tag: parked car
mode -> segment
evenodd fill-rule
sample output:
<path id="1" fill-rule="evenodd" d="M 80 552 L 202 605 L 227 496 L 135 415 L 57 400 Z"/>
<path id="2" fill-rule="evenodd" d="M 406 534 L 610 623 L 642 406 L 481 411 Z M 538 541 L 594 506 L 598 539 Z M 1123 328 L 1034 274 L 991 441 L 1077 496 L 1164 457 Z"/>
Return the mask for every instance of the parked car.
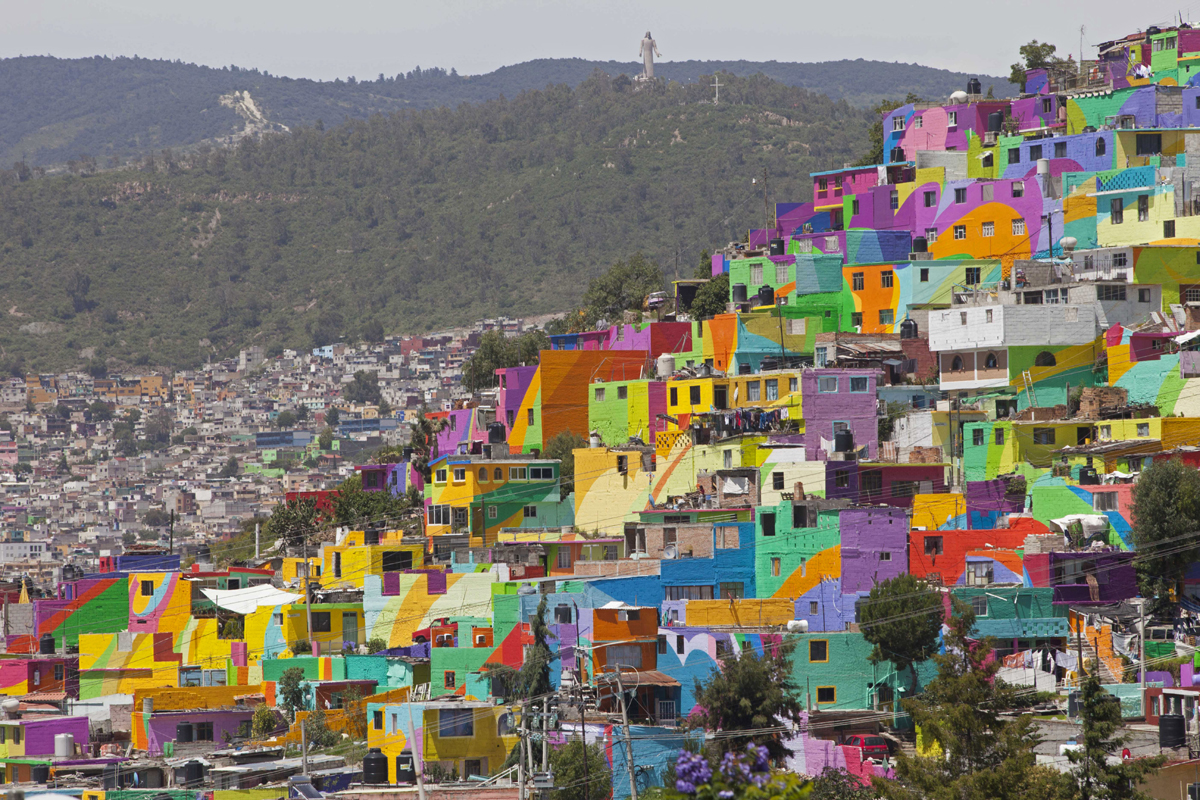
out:
<path id="1" fill-rule="evenodd" d="M 435 646 L 453 646 L 453 639 L 458 630 L 458 623 L 452 623 L 448 617 L 436 618 L 429 627 L 414 631 L 413 636 L 414 643 L 433 642 Z M 433 631 L 438 628 L 449 628 L 450 630 L 439 633 L 440 640 L 435 642 Z"/>
<path id="2" fill-rule="evenodd" d="M 889 748 L 887 742 L 881 736 L 865 735 L 852 735 L 845 741 L 846 746 L 860 747 L 864 759 L 870 758 L 879 759 L 886 758 L 889 754 Z"/>

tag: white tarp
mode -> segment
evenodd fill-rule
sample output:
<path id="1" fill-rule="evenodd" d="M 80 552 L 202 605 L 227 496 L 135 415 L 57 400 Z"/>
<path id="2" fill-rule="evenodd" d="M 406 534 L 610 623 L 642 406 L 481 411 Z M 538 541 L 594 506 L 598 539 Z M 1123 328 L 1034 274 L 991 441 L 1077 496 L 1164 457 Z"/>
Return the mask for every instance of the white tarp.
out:
<path id="1" fill-rule="evenodd" d="M 1051 520 L 1051 524 L 1055 526 L 1061 531 L 1065 533 L 1072 523 L 1079 522 L 1084 532 L 1085 536 L 1089 536 L 1107 531 L 1110 522 L 1105 515 L 1097 515 L 1075 514 Z"/>
<path id="2" fill-rule="evenodd" d="M 749 494 L 749 481 L 747 477 L 725 477 L 722 487 L 723 494 L 727 495 L 744 494 Z"/>
<path id="3" fill-rule="evenodd" d="M 303 599 L 303 595 L 285 592 L 269 584 L 262 584 L 241 589 L 231 590 L 221 590 L 204 588 L 200 591 L 220 608 L 242 615 L 248 614 L 263 606 L 276 606 L 293 603 Z"/>

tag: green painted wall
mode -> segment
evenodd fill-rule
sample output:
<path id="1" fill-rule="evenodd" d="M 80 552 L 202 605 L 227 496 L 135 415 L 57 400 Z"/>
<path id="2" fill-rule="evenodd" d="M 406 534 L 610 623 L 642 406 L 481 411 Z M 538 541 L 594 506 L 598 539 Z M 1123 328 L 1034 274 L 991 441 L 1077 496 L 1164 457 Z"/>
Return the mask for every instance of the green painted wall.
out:
<path id="1" fill-rule="evenodd" d="M 761 507 L 756 515 L 755 528 L 755 564 L 757 593 L 760 598 L 771 597 L 793 573 L 822 551 L 840 544 L 839 513 L 835 511 L 819 512 L 817 527 L 798 529 L 793 527 L 793 507 L 791 502 L 783 502 L 778 505 Z M 762 532 L 762 514 L 775 512 L 776 532 L 775 536 L 764 536 Z M 780 559 L 780 575 L 775 577 L 772 573 L 772 561 L 775 557 Z"/>

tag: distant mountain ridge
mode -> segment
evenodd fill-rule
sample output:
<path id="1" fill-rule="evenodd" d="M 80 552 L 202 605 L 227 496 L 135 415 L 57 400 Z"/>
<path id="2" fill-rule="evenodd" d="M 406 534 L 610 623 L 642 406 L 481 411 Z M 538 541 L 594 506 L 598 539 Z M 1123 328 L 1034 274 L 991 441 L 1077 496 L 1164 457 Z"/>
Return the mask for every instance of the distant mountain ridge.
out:
<path id="1" fill-rule="evenodd" d="M 232 140 L 248 128 L 261 129 L 263 122 L 246 118 L 244 96 L 247 92 L 270 125 L 293 128 L 321 123 L 331 125 L 376 114 L 482 102 L 560 84 L 576 87 L 598 69 L 611 75 L 638 75 L 641 63 L 574 59 L 538 59 L 470 77 L 436 68 L 367 81 L 351 79 L 325 82 L 274 76 L 256 69 L 216 68 L 163 60 L 97 57 L 78 59 L 31 56 L 0 60 L 0 165 L 7 167 L 20 160 L 30 166 L 62 164 L 87 154 L 102 166 L 170 148 L 188 147 L 210 140 Z M 1015 89 L 1006 79 L 948 71 L 918 65 L 859 60 L 811 63 L 732 61 L 668 61 L 656 65 L 657 76 L 689 85 L 718 71 L 744 77 L 759 73 L 788 86 L 805 88 L 864 109 L 884 99 L 902 99 L 910 93 L 936 100 L 964 87 L 971 76 L 1005 96 Z"/>

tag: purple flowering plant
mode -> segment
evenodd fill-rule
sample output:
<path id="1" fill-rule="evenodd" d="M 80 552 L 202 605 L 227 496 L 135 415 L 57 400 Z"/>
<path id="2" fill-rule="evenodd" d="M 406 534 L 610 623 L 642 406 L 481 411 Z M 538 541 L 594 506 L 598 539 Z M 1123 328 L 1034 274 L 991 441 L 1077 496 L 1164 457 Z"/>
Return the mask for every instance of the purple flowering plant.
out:
<path id="1" fill-rule="evenodd" d="M 772 771 L 767 748 L 750 743 L 744 751 L 731 751 L 725 753 L 715 771 L 703 755 L 680 750 L 675 767 L 675 798 L 692 798 L 699 800 L 803 800 L 811 793 L 811 784 L 792 772 Z"/>

